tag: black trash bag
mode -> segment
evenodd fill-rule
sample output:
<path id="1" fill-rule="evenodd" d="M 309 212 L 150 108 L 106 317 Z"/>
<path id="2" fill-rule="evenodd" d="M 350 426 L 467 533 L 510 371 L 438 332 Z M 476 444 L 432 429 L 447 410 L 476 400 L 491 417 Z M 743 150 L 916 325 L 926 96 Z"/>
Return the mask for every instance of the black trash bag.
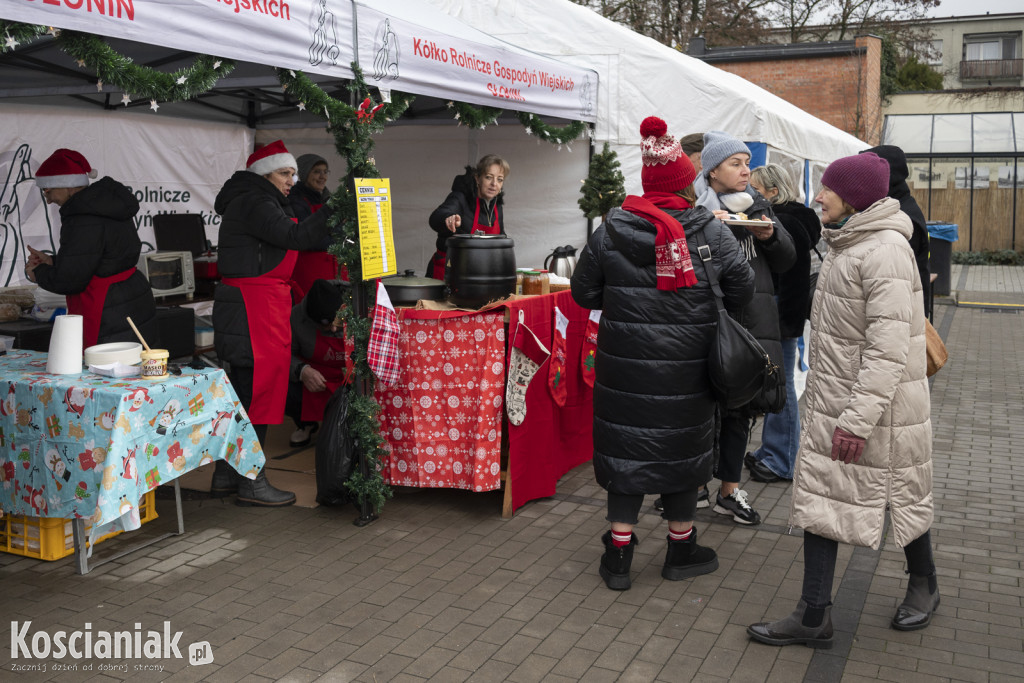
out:
<path id="1" fill-rule="evenodd" d="M 354 444 L 347 422 L 349 405 L 349 386 L 343 385 L 334 392 L 327 405 L 315 450 L 315 458 L 317 493 L 316 500 L 320 505 L 332 506 L 345 504 L 353 500 L 353 496 L 344 485 L 351 475 L 356 459 Z"/>

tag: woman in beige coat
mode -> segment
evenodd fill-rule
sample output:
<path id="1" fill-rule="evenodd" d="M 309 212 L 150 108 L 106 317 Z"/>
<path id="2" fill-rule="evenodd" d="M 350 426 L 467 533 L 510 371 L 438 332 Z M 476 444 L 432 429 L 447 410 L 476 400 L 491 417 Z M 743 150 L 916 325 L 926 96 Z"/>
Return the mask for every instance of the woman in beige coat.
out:
<path id="1" fill-rule="evenodd" d="M 895 542 L 904 548 L 910 576 L 907 594 L 891 622 L 893 628 L 912 631 L 927 626 L 939 601 L 929 532 L 933 517 L 930 400 L 926 375 L 925 320 L 920 280 L 908 241 L 913 227 L 897 201 L 888 197 L 888 162 L 873 154 L 866 153 L 834 161 L 822 177 L 823 188 L 815 200 L 822 205 L 823 234 L 830 247 L 820 272 L 811 314 L 810 369 L 806 389 L 806 417 L 796 464 L 790 523 L 804 529 L 805 566 L 802 597 L 795 611 L 783 620 L 749 626 L 748 634 L 757 641 L 775 645 L 802 644 L 819 648 L 831 648 L 833 631 L 830 615 L 832 583 L 839 542 L 878 548 L 882 540 L 885 512 L 888 505 Z"/>

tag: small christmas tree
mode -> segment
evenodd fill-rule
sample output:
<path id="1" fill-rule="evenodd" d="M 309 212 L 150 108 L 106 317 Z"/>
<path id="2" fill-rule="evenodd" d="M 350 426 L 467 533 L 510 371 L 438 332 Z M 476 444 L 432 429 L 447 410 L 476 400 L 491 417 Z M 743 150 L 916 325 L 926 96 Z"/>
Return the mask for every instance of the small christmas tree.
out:
<path id="1" fill-rule="evenodd" d="M 609 144 L 605 141 L 602 151 L 594 155 L 590 164 L 588 177 L 583 183 L 581 190 L 582 196 L 577 202 L 586 217 L 591 219 L 600 217 L 603 221 L 605 215 L 610 209 L 621 205 L 626 197 L 624 186 L 624 177 L 621 171 L 616 152 L 609 149 Z"/>

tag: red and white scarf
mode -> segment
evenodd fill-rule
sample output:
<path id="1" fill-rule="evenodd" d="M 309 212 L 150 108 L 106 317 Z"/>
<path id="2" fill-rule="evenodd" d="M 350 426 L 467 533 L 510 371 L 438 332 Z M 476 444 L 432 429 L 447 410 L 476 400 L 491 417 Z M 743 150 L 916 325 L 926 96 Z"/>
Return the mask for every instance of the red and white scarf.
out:
<path id="1" fill-rule="evenodd" d="M 688 201 L 674 193 L 656 192 L 647 192 L 642 197 L 630 194 L 622 205 L 623 209 L 652 223 L 656 227 L 655 248 L 655 258 L 657 281 L 657 290 L 674 291 L 679 288 L 694 286 L 697 282 L 686 241 L 684 229 L 678 221 L 668 214 L 663 209 L 685 210 L 692 207 Z"/>

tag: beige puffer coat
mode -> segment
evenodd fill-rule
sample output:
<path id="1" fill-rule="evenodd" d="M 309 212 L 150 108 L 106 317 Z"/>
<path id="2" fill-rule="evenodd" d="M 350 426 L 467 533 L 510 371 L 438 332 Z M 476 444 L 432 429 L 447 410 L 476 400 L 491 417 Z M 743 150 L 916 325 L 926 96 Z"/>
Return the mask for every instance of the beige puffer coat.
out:
<path id="1" fill-rule="evenodd" d="M 812 308 L 805 418 L 795 470 L 790 523 L 824 537 L 859 546 L 879 547 L 888 503 L 896 543 L 903 547 L 930 529 L 933 519 L 930 398 L 926 375 L 925 320 L 920 280 L 909 241 L 913 226 L 896 200 L 887 197 L 851 217 L 842 228 L 822 231 L 830 248 L 821 268 Z M 867 440 L 859 462 L 849 465 L 830 459 L 832 436 L 836 426 Z"/>

